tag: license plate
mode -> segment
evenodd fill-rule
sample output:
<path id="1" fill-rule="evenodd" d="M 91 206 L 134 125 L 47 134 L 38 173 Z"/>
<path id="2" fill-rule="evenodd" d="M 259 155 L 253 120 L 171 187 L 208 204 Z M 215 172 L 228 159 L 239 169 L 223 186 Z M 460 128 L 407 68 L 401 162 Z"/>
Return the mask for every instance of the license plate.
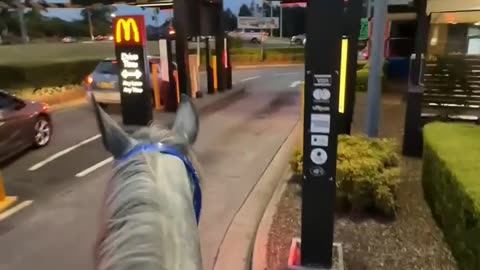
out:
<path id="1" fill-rule="evenodd" d="M 111 82 L 99 82 L 98 85 L 101 88 L 109 89 L 113 88 L 113 83 Z"/>

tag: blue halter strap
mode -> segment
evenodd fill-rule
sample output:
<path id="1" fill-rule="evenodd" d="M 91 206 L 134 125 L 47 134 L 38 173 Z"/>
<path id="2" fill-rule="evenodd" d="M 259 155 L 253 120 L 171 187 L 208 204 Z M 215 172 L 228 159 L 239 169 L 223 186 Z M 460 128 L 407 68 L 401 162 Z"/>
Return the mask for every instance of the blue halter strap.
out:
<path id="1" fill-rule="evenodd" d="M 123 161 L 141 152 L 157 152 L 174 156 L 182 160 L 189 174 L 190 181 L 191 181 L 194 188 L 193 193 L 193 204 L 197 223 L 198 225 L 199 221 L 201 210 L 202 195 L 197 172 L 188 158 L 173 147 L 171 146 L 159 143 L 154 143 L 150 144 L 139 144 L 135 146 L 125 154 L 121 157 L 116 159 L 117 163 Z"/>

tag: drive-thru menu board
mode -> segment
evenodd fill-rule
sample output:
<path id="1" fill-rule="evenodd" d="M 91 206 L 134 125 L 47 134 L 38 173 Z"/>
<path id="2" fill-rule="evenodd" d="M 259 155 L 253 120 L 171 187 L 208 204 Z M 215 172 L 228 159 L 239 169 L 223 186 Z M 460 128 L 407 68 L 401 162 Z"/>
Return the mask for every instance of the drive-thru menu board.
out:
<path id="1" fill-rule="evenodd" d="M 146 44 L 145 23 L 143 15 L 133 15 L 129 16 L 119 16 L 114 18 L 112 27 L 114 32 L 115 51 L 118 64 L 119 88 L 121 96 L 122 114 L 124 125 L 147 125 L 151 123 L 152 119 L 152 96 L 149 78 L 149 70 L 147 65 Z"/>

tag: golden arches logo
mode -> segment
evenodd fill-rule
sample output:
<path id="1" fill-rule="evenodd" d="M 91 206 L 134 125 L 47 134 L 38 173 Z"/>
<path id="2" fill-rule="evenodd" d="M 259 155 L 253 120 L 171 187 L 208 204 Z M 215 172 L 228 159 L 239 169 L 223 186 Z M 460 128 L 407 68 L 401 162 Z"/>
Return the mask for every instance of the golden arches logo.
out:
<path id="1" fill-rule="evenodd" d="M 120 42 L 125 41 L 129 42 L 131 40 L 132 36 L 132 31 L 133 33 L 133 38 L 134 42 L 139 43 L 140 41 L 140 35 L 138 27 L 134 19 L 130 18 L 126 20 L 122 18 L 117 21 L 116 25 L 115 38 L 115 42 L 118 43 L 122 43 Z"/>

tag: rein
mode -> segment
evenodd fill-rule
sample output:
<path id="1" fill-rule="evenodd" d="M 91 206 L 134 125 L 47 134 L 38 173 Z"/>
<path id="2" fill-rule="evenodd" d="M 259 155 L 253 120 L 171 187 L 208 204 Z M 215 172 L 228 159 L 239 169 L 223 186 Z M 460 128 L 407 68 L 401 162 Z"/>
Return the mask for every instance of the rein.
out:
<path id="1" fill-rule="evenodd" d="M 160 143 L 154 143 L 150 144 L 140 144 L 136 145 L 121 157 L 116 159 L 116 162 L 120 162 L 125 160 L 139 153 L 144 152 L 158 152 L 163 154 L 167 154 L 179 158 L 183 162 L 190 176 L 190 180 L 194 188 L 193 195 L 193 203 L 197 224 L 198 226 L 201 211 L 202 195 L 198 175 L 193 165 L 188 158 L 176 149 L 174 147 Z"/>

